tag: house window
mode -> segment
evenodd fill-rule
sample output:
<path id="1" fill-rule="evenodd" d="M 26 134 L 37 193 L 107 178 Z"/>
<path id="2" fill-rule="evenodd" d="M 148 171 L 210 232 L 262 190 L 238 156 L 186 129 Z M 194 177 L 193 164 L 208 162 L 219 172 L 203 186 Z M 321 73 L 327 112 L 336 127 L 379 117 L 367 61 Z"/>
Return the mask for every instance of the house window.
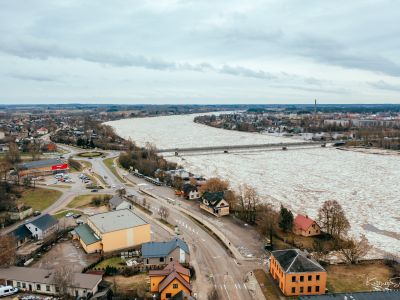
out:
<path id="1" fill-rule="evenodd" d="M 318 286 L 316 286 L 316 292 L 319 292 L 320 291 L 320 287 Z"/>
<path id="2" fill-rule="evenodd" d="M 308 281 L 312 281 L 312 275 L 308 275 Z"/>
<path id="3" fill-rule="evenodd" d="M 300 276 L 300 282 L 304 282 L 304 276 Z"/>
<path id="4" fill-rule="evenodd" d="M 310 230 L 308 233 L 311 234 Z"/>
<path id="5" fill-rule="evenodd" d="M 166 296 L 167 299 L 171 299 L 172 296 L 171 293 L 167 293 Z"/>
<path id="6" fill-rule="evenodd" d="M 41 290 L 41 288 L 40 284 L 37 284 L 36 286 L 36 290 Z"/>
<path id="7" fill-rule="evenodd" d="M 296 293 L 296 288 L 294 287 L 292 287 L 291 291 L 292 293 Z"/>
<path id="8" fill-rule="evenodd" d="M 292 282 L 296 282 L 296 276 L 292 276 Z"/>
<path id="9" fill-rule="evenodd" d="M 160 262 L 164 262 L 164 257 L 160 257 L 159 261 L 160 259 Z"/>
<path id="10" fill-rule="evenodd" d="M 56 293 L 60 292 L 59 291 L 59 287 L 57 285 L 55 288 Z"/>
<path id="11" fill-rule="evenodd" d="M 50 286 L 48 285 L 46 285 L 46 291 L 50 292 Z"/>
<path id="12" fill-rule="evenodd" d="M 173 257 L 170 257 L 170 262 L 172 262 L 173 261 Z"/>
<path id="13" fill-rule="evenodd" d="M 21 283 L 19 282 L 17 282 L 17 287 L 20 288 L 21 287 Z"/>
<path id="14" fill-rule="evenodd" d="M 173 284 L 173 288 L 176 289 L 178 288 L 178 284 Z"/>
<path id="15" fill-rule="evenodd" d="M 311 293 L 310 292 L 312 291 L 312 287 L 310 286 L 307 287 L 307 292 Z"/>
<path id="16" fill-rule="evenodd" d="M 36 231 L 39 229 L 35 228 L 35 232 Z"/>
<path id="17" fill-rule="evenodd" d="M 26 283 L 23 282 L 22 284 L 22 288 L 26 288 Z"/>
<path id="18" fill-rule="evenodd" d="M 303 293 L 304 291 L 304 287 L 300 287 L 300 293 Z"/>
<path id="19" fill-rule="evenodd" d="M 316 275 L 316 280 L 319 281 L 320 279 L 320 275 Z"/>

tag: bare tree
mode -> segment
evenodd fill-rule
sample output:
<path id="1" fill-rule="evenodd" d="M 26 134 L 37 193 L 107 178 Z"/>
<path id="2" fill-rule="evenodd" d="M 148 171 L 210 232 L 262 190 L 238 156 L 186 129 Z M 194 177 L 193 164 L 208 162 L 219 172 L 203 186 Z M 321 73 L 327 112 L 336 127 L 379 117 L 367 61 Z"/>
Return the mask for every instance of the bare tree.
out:
<path id="1" fill-rule="evenodd" d="M 30 155 L 31 155 L 33 161 L 38 160 L 40 157 L 40 146 L 39 144 L 35 142 L 31 142 L 28 146 L 28 150 Z"/>
<path id="2" fill-rule="evenodd" d="M 366 235 L 360 235 L 362 236 L 358 239 L 354 237 L 347 238 L 345 239 L 340 242 L 340 246 L 339 253 L 346 262 L 353 264 L 355 264 L 368 253 L 371 247 L 370 246 L 368 240 L 365 236 Z"/>
<path id="3" fill-rule="evenodd" d="M 258 211 L 256 220 L 257 228 L 259 232 L 262 236 L 268 236 L 270 242 L 272 246 L 273 243 L 273 235 L 276 233 L 279 216 L 278 211 L 274 210 L 271 204 L 262 204 L 258 206 Z"/>
<path id="4" fill-rule="evenodd" d="M 7 235 L 3 235 L 1 236 L 0 237 L 0 267 L 6 267 L 10 266 L 14 264 L 16 259 L 16 241 L 14 237 L 12 236 Z"/>
<path id="5" fill-rule="evenodd" d="M 238 197 L 239 205 L 239 214 L 240 218 L 247 222 L 251 223 L 255 223 L 257 210 L 260 200 L 259 196 L 256 190 L 252 187 L 248 185 L 245 184 L 240 186 L 239 191 L 240 189 L 240 196 Z"/>
<path id="6" fill-rule="evenodd" d="M 164 206 L 160 206 L 158 213 L 161 218 L 161 219 L 166 220 L 169 216 L 169 210 L 168 208 Z"/>
<path id="7" fill-rule="evenodd" d="M 202 193 L 206 192 L 221 192 L 225 191 L 229 189 L 229 182 L 218 178 L 210 178 L 210 179 L 206 181 L 206 183 L 202 185 L 200 189 Z"/>
<path id="8" fill-rule="evenodd" d="M 66 265 L 61 265 L 59 268 L 55 269 L 52 281 L 56 288 L 57 293 L 65 299 L 69 299 L 70 290 L 72 287 L 74 275 L 73 269 L 70 267 Z"/>
<path id="9" fill-rule="evenodd" d="M 207 298 L 209 300 L 218 300 L 219 298 L 218 294 L 217 289 L 213 286 L 209 292 L 208 291 Z"/>
<path id="10" fill-rule="evenodd" d="M 119 197 L 124 197 L 122 196 L 126 195 L 126 189 L 125 188 L 121 188 L 117 190 L 117 191 Z"/>
<path id="11" fill-rule="evenodd" d="M 324 202 L 323 206 L 319 209 L 318 213 L 318 217 L 319 223 L 322 229 L 333 237 L 335 238 L 339 238 L 347 233 L 350 228 L 350 225 L 346 217 L 343 209 L 339 203 L 335 200 L 329 200 Z"/>
<path id="12" fill-rule="evenodd" d="M 18 147 L 16 143 L 12 142 L 10 143 L 9 144 L 9 150 L 6 155 L 6 159 L 12 164 L 16 163 L 21 161 L 19 148 Z"/>

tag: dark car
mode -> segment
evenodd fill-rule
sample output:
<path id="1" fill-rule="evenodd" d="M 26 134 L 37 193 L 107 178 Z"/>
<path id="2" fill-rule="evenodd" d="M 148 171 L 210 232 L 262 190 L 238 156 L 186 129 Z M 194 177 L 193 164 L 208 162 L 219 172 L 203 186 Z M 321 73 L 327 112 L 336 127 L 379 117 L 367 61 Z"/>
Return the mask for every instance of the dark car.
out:
<path id="1" fill-rule="evenodd" d="M 79 219 L 77 218 L 81 217 L 81 214 L 74 214 L 73 217 L 75 219 Z"/>
<path id="2" fill-rule="evenodd" d="M 33 212 L 33 216 L 38 216 L 42 213 L 41 212 L 36 210 L 36 211 Z"/>
<path id="3" fill-rule="evenodd" d="M 98 190 L 96 189 L 92 189 L 91 192 L 98 192 Z"/>

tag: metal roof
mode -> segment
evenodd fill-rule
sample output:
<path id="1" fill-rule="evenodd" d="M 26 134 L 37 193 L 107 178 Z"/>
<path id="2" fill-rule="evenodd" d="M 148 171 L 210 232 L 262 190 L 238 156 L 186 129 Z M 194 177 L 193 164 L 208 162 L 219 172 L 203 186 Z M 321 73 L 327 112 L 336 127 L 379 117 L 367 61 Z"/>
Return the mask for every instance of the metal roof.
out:
<path id="1" fill-rule="evenodd" d="M 75 232 L 86 245 L 89 245 L 97 242 L 100 241 L 100 238 L 96 236 L 94 231 L 86 224 L 82 224 L 74 229 Z"/>
<path id="2" fill-rule="evenodd" d="M 56 270 L 51 270 L 36 268 L 20 267 L 16 267 L 12 266 L 12 267 L 0 269 L 0 279 L 10 280 L 23 281 L 27 282 L 49 284 L 53 284 L 53 277 Z M 86 274 L 78 273 L 73 273 L 73 288 L 79 288 L 92 289 L 99 284 L 102 279 L 101 275 Z"/>
<path id="3" fill-rule="evenodd" d="M 319 263 L 312 259 L 307 257 L 306 253 L 298 249 L 287 249 L 285 250 L 280 250 L 272 251 L 272 255 L 279 263 L 286 273 L 291 273 L 312 272 L 326 272 L 325 270 Z"/>
<path id="4" fill-rule="evenodd" d="M 178 247 L 183 250 L 188 254 L 189 254 L 189 249 L 187 243 L 182 240 L 178 238 L 175 238 L 171 240 L 166 242 L 149 242 L 142 245 L 142 255 L 144 258 L 161 257 L 165 257 Z"/>
<path id="5" fill-rule="evenodd" d="M 18 240 L 19 240 L 23 239 L 32 235 L 32 234 L 27 227 L 23 224 L 24 225 L 21 225 L 8 234 L 13 236 Z"/>
<path id="6" fill-rule="evenodd" d="M 30 223 L 42 230 L 42 231 L 47 229 L 58 223 L 57 219 L 52 216 L 48 214 L 45 214 L 34 220 L 30 222 L 28 223 Z"/>
<path id="7" fill-rule="evenodd" d="M 130 210 L 128 209 L 124 209 L 120 210 L 113 211 L 97 214 L 89 217 L 90 222 L 102 233 L 105 233 L 130 228 L 136 227 L 148 224 L 147 222 L 142 219 Z"/>
<path id="8" fill-rule="evenodd" d="M 65 162 L 59 159 L 48 159 L 46 160 L 41 160 L 29 162 L 22 163 L 17 165 L 17 169 L 20 170 L 24 170 L 37 168 L 50 167 L 54 165 L 56 165 L 64 163 Z"/>

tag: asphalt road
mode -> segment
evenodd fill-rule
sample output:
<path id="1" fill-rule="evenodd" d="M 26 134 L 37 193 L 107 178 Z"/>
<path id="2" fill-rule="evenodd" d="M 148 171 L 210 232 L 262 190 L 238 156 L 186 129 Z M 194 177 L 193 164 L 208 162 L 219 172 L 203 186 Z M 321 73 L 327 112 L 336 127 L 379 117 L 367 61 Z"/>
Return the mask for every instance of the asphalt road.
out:
<path id="1" fill-rule="evenodd" d="M 174 236 L 172 232 L 167 230 L 160 225 L 156 218 L 159 218 L 157 211 L 161 205 L 168 207 L 170 212 L 168 219 L 169 223 L 176 225 L 180 228 L 181 236 L 188 244 L 191 250 L 191 261 L 195 268 L 196 272 L 196 279 L 194 283 L 194 292 L 198 299 L 207 299 L 207 293 L 214 287 L 218 293 L 219 299 L 237 300 L 246 299 L 252 299 L 249 291 L 245 283 L 247 273 L 257 268 L 263 267 L 260 264 L 261 259 L 252 261 L 238 261 L 230 256 L 222 244 L 213 237 L 198 224 L 174 206 L 161 199 L 157 199 L 150 197 L 145 198 L 150 203 L 153 214 L 151 217 L 142 212 L 137 209 L 135 210 L 138 214 L 152 225 L 152 238 L 155 240 L 168 240 Z M 99 158 L 87 159 L 79 158 L 79 160 L 87 160 L 91 162 L 93 171 L 104 178 L 108 185 L 118 187 L 124 186 L 128 193 L 138 194 L 138 186 L 133 187 L 123 184 L 103 163 L 104 158 L 98 157 Z M 54 213 L 59 210 L 64 208 L 75 196 L 89 193 L 83 184 L 75 183 L 69 190 L 57 189 L 64 193 L 55 203 L 43 211 L 43 213 Z M 71 155 L 75 154 L 80 151 L 75 148 L 62 145 L 61 148 L 66 149 L 71 152 L 63 156 L 67 158 Z M 115 157 L 120 153 L 116 152 L 108 152 L 104 151 L 108 157 Z M 101 190 L 102 193 L 115 193 L 115 188 Z M 3 232 L 9 232 L 18 225 L 3 230 Z M 157 189 L 158 194 L 164 191 L 161 189 Z M 136 178 L 131 178 L 132 182 Z M 165 197 L 170 196 L 166 194 Z"/>

